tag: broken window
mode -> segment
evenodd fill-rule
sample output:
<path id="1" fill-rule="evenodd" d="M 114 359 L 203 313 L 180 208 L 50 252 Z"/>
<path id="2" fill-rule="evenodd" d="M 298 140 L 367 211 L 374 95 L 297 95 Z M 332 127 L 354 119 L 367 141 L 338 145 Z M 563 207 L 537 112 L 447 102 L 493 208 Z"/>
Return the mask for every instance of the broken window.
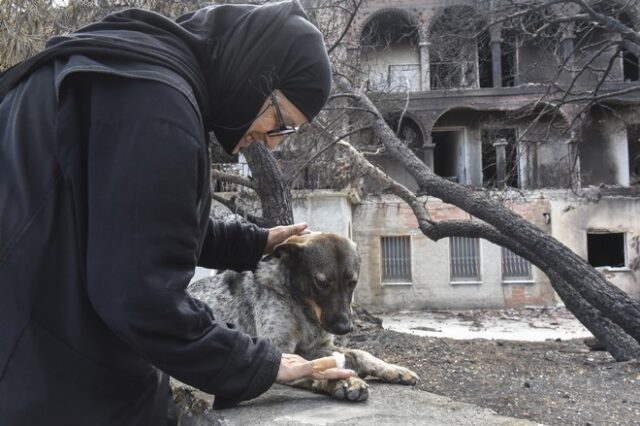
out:
<path id="1" fill-rule="evenodd" d="M 480 280 L 480 264 L 479 239 L 475 238 L 459 237 L 450 237 L 450 255 L 451 277 L 451 282 L 470 281 L 476 282 Z"/>
<path id="2" fill-rule="evenodd" d="M 411 241 L 410 236 L 383 236 L 380 238 L 381 248 L 382 282 L 387 283 L 411 282 Z"/>
<path id="3" fill-rule="evenodd" d="M 517 255 L 506 248 L 502 247 L 502 278 L 504 281 L 523 280 L 531 280 L 531 264 L 525 259 Z"/>
<path id="4" fill-rule="evenodd" d="M 482 164 L 483 186 L 489 188 L 502 187 L 502 183 L 498 181 L 498 167 L 504 168 L 504 185 L 515 188 L 519 188 L 518 155 L 516 129 L 504 128 L 486 128 L 481 130 L 482 154 Z M 497 162 L 496 146 L 494 144 L 502 141 L 508 144 L 504 146 L 505 152 L 505 163 L 499 165 Z"/>
<path id="5" fill-rule="evenodd" d="M 625 267 L 626 263 L 625 248 L 625 233 L 614 233 L 594 232 L 592 233 L 587 233 L 587 243 L 588 261 L 591 266 L 598 267 L 609 267 L 616 268 Z"/>
<path id="6" fill-rule="evenodd" d="M 437 175 L 458 183 L 463 182 L 461 169 L 462 157 L 462 149 L 464 138 L 464 132 L 461 130 L 446 130 L 432 130 L 432 141 L 435 145 L 434 152 L 434 171 Z"/>

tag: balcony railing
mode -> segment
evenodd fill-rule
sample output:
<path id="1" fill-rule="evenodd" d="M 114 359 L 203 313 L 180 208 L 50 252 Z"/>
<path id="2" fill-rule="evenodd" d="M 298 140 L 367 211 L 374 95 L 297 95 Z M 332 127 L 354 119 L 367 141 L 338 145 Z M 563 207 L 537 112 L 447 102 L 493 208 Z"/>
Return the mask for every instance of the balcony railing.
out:
<path id="1" fill-rule="evenodd" d="M 473 61 L 450 61 L 446 62 L 430 62 L 430 79 L 432 89 L 459 88 L 467 88 L 476 86 L 475 64 Z"/>
<path id="2" fill-rule="evenodd" d="M 335 162 L 329 161 L 316 161 L 307 166 L 298 174 L 290 185 L 291 189 L 302 190 L 331 189 L 334 179 L 335 169 L 334 171 Z M 211 170 L 217 170 L 231 175 L 235 175 L 247 177 L 251 176 L 250 169 L 247 163 L 214 163 Z M 212 192 L 236 192 L 242 187 L 240 185 L 220 179 L 212 179 Z M 287 180 L 291 180 L 292 176 L 288 176 L 297 171 L 300 166 L 298 161 L 278 160 L 279 166 Z"/>

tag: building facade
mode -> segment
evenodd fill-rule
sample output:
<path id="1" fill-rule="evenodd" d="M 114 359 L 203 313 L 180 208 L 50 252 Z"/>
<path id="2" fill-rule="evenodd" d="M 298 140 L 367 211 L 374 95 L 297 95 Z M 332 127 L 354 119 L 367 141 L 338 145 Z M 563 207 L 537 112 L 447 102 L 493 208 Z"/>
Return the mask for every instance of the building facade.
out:
<path id="1" fill-rule="evenodd" d="M 345 39 L 345 56 L 357 71 L 353 78 L 366 88 L 385 117 L 416 155 L 438 175 L 502 198 L 505 205 L 567 245 L 633 297 L 640 297 L 640 93 L 638 57 L 623 48 L 615 51 L 619 35 L 577 22 L 545 37 L 534 36 L 550 15 L 528 20 L 522 33 L 506 24 L 486 26 L 488 19 L 506 12 L 485 13 L 481 2 L 364 0 Z M 315 230 L 332 231 L 351 237 L 358 244 L 363 261 L 356 297 L 359 303 L 376 312 L 415 309 L 461 309 L 555 305 L 560 302 L 544 273 L 509 251 L 481 239 L 449 238 L 434 242 L 423 236 L 409 207 L 394 196 L 381 194 L 365 181 L 362 198 L 331 190 L 302 190 L 296 195 L 294 217 L 308 222 Z M 402 165 L 382 153 L 374 161 L 393 178 L 415 191 L 418 185 Z M 468 219 L 469 215 L 436 199 L 424 197 L 425 204 L 433 220 Z M 628 8 L 615 17 L 633 28 L 640 14 Z M 362 148 L 375 147 L 375 140 L 365 132 L 351 139 Z M 614 93 L 595 102 L 583 94 Z M 571 10 L 553 9 L 550 14 L 565 17 Z"/>

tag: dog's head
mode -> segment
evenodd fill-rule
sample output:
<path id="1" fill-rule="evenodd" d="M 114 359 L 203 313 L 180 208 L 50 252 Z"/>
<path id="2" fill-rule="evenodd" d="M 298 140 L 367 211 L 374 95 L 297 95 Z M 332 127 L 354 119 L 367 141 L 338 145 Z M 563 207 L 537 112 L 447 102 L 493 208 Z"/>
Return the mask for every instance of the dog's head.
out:
<path id="1" fill-rule="evenodd" d="M 355 287 L 359 278 L 360 259 L 356 244 L 350 240 L 337 234 L 315 232 L 291 237 L 275 248 L 273 254 L 288 266 L 290 273 L 291 293 L 305 303 L 310 315 L 319 322 L 323 329 L 331 333 L 341 335 L 348 333 L 352 328 L 352 317 L 351 304 Z"/>

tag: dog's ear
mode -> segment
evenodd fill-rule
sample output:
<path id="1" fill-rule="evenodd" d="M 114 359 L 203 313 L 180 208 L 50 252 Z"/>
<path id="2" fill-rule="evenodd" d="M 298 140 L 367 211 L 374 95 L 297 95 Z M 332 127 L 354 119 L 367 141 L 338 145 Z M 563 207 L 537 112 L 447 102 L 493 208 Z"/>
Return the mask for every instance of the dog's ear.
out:
<path id="1" fill-rule="evenodd" d="M 277 258 L 297 258 L 302 253 L 305 244 L 303 239 L 295 236 L 289 238 L 284 242 L 276 246 L 273 251 L 273 255 Z"/>

